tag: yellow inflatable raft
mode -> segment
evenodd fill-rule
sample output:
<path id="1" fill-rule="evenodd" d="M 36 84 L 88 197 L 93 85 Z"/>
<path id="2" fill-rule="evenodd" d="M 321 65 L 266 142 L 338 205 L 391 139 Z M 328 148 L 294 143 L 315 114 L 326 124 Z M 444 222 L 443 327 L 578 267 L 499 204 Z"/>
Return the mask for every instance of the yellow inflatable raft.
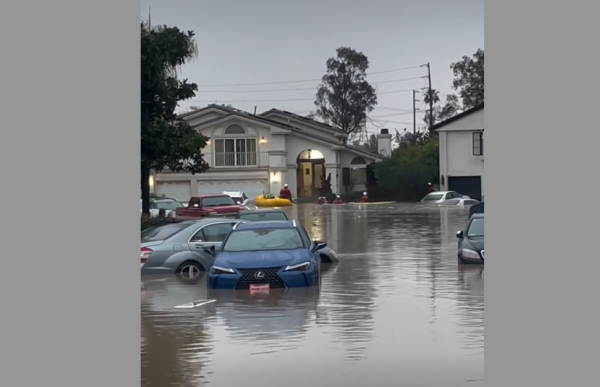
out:
<path id="1" fill-rule="evenodd" d="M 292 202 L 286 199 L 278 198 L 267 199 L 263 196 L 265 195 L 261 195 L 254 199 L 254 205 L 258 207 L 286 207 L 293 206 Z"/>

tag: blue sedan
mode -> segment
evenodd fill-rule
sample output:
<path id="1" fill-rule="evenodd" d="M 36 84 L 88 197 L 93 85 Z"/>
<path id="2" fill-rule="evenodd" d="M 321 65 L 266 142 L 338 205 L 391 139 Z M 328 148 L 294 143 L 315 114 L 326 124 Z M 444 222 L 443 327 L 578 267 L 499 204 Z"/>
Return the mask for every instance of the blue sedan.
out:
<path id="1" fill-rule="evenodd" d="M 235 226 L 217 251 L 212 248 L 207 250 L 216 255 L 215 259 L 208 273 L 208 287 L 212 289 L 240 289 L 263 292 L 278 288 L 292 288 L 307 287 L 318 285 L 320 280 L 320 260 L 317 252 L 327 246 L 325 242 L 311 241 L 307 234 L 296 221 L 291 221 L 273 221 L 246 223 L 241 223 Z"/>

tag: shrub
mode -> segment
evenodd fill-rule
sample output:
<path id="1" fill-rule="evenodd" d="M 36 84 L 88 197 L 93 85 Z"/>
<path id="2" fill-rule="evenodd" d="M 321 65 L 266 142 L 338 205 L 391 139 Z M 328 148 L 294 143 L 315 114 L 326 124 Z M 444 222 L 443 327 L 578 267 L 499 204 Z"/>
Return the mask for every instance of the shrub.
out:
<path id="1" fill-rule="evenodd" d="M 378 190 L 372 189 L 369 190 L 370 201 L 376 198 L 374 196 L 392 195 L 396 200 L 403 201 L 409 200 L 411 201 L 420 199 L 426 194 L 425 190 L 428 182 L 436 183 L 439 170 L 439 151 L 437 137 L 432 137 L 421 143 L 401 149 L 397 149 L 393 152 L 392 156 L 375 165 L 374 171 L 377 182 Z"/>

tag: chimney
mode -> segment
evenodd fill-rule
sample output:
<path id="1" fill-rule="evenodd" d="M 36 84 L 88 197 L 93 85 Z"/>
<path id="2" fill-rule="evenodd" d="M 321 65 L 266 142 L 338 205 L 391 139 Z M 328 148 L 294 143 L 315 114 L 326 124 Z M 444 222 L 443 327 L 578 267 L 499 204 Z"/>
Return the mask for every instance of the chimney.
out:
<path id="1" fill-rule="evenodd" d="M 384 156 L 387 157 L 391 156 L 391 150 L 392 136 L 387 128 L 382 128 L 377 136 L 377 145 L 379 153 Z"/>

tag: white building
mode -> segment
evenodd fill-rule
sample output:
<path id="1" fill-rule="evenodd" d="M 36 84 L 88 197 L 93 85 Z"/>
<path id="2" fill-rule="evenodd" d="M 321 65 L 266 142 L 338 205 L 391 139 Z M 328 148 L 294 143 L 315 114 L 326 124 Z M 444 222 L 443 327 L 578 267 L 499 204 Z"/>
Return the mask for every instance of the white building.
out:
<path id="1" fill-rule="evenodd" d="M 211 140 L 204 150 L 204 158 L 211 167 L 207 172 L 196 175 L 163 171 L 151 177 L 151 192 L 185 201 L 191 196 L 229 191 L 244 191 L 251 198 L 267 192 L 277 194 L 286 182 L 295 197 L 310 197 L 318 195 L 322 177 L 326 178 L 330 173 L 332 192 L 341 193 L 365 189 L 367 165 L 380 160 L 379 156 L 347 144 L 347 135 L 338 129 L 292 113 L 275 109 L 256 115 L 221 105 L 211 105 L 180 116 L 194 128 Z M 384 129 L 378 137 L 379 147 L 383 155 L 391 153 L 391 136 Z"/>
<path id="2" fill-rule="evenodd" d="M 453 190 L 463 194 L 483 201 L 484 197 L 484 144 L 483 140 L 484 124 L 484 104 L 465 111 L 447 120 L 434 125 L 432 129 L 439 133 L 439 146 L 440 190 Z"/>

